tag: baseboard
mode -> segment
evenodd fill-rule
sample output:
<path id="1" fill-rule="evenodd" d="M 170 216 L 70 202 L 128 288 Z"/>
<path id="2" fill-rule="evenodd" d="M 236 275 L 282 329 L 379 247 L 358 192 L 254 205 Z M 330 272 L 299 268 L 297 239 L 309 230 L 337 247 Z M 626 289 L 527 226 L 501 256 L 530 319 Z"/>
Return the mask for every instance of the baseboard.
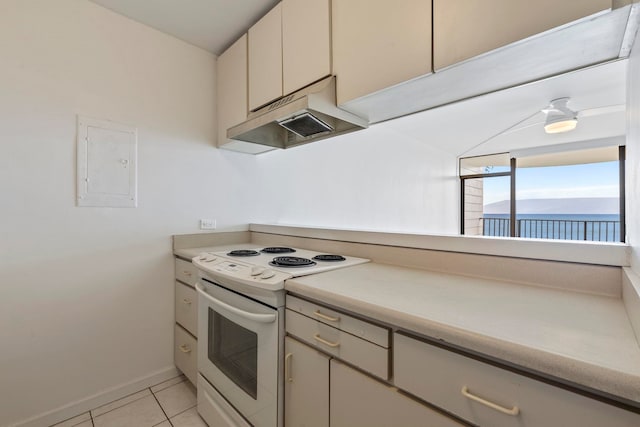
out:
<path id="1" fill-rule="evenodd" d="M 60 407 L 26 419 L 15 424 L 11 424 L 10 427 L 46 427 L 73 417 L 144 389 L 179 375 L 180 373 L 174 366 L 170 366 L 147 375 L 133 380 L 129 382 L 112 387 L 92 395 L 67 404 Z"/>

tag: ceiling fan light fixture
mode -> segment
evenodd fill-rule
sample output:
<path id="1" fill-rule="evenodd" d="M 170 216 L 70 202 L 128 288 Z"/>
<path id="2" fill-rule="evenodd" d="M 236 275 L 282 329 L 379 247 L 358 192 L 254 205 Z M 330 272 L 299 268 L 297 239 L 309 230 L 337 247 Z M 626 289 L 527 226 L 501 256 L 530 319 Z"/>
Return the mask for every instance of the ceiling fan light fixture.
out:
<path id="1" fill-rule="evenodd" d="M 572 119 L 564 120 L 551 123 L 545 123 L 544 129 L 547 134 L 551 134 L 567 132 L 573 130 L 577 127 L 577 117 Z"/>
<path id="2" fill-rule="evenodd" d="M 569 109 L 567 105 L 569 98 L 560 98 L 551 101 L 549 106 L 541 111 L 547 115 L 544 127 L 545 132 L 549 134 L 561 133 L 573 130 L 577 127 L 577 112 Z"/>

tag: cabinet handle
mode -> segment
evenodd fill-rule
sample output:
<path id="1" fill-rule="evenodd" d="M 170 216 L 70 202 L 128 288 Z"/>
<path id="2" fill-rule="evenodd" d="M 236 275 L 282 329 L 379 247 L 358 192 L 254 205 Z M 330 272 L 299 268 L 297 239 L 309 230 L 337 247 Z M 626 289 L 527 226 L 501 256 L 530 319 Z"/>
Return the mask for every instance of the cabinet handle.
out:
<path id="1" fill-rule="evenodd" d="M 183 344 L 179 346 L 180 351 L 184 353 L 190 353 L 191 351 L 190 347 L 186 344 Z"/>
<path id="2" fill-rule="evenodd" d="M 190 299 L 186 298 L 185 297 L 182 301 L 183 303 L 187 305 L 191 305 L 192 303 L 192 301 Z"/>
<path id="3" fill-rule="evenodd" d="M 331 342 L 321 338 L 319 334 L 315 334 L 314 337 L 315 340 L 330 347 L 335 348 L 339 347 L 341 343 L 337 342 Z"/>
<path id="4" fill-rule="evenodd" d="M 314 313 L 316 316 L 320 318 L 328 321 L 335 322 L 339 321 L 341 319 L 338 317 L 333 317 L 322 313 L 318 310 L 315 310 Z"/>
<path id="5" fill-rule="evenodd" d="M 468 398 L 500 412 L 509 415 L 515 416 L 519 414 L 519 408 L 515 405 L 512 409 L 505 408 L 492 402 L 488 401 L 469 392 L 468 387 L 464 385 L 461 391 L 462 395 Z"/>
<path id="6" fill-rule="evenodd" d="M 184 275 L 188 276 L 186 277 L 191 277 L 192 275 L 193 274 L 189 271 L 185 270 L 184 272 L 183 270 Z"/>
<path id="7" fill-rule="evenodd" d="M 291 368 L 290 363 L 293 354 L 292 353 L 288 353 L 285 357 L 285 378 L 287 382 L 293 382 L 293 379 L 291 375 Z"/>

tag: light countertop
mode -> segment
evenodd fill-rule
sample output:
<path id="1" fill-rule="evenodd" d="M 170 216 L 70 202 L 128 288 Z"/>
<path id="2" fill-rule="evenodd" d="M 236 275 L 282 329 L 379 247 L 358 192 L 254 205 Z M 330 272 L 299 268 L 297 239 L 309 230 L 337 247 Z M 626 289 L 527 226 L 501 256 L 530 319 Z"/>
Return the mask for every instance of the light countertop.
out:
<path id="1" fill-rule="evenodd" d="M 514 283 L 495 279 L 485 279 L 370 262 L 366 264 L 288 280 L 284 286 L 287 291 L 391 325 L 396 328 L 448 343 L 538 373 L 580 386 L 640 404 L 640 349 L 622 298 Z M 217 245 L 174 249 L 174 254 L 189 260 L 202 252 L 213 252 L 260 247 L 264 244 L 227 242 Z"/>
<path id="2" fill-rule="evenodd" d="M 512 283 L 371 263 L 358 266 L 287 280 L 285 290 L 392 325 L 400 329 L 439 340 L 505 361 L 514 365 L 629 400 L 640 403 L 640 350 L 622 299 Z"/>

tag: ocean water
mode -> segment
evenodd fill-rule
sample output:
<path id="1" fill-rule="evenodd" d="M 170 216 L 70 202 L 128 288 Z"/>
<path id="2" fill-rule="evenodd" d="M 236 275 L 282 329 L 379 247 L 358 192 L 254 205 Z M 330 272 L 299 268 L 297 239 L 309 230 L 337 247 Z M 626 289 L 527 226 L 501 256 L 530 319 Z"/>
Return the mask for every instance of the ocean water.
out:
<path id="1" fill-rule="evenodd" d="M 517 237 L 571 240 L 608 241 L 615 242 L 620 241 L 620 228 L 619 215 L 603 214 L 517 214 Z M 483 235 L 488 236 L 509 236 L 509 214 L 488 214 L 483 216 L 484 224 Z"/>

